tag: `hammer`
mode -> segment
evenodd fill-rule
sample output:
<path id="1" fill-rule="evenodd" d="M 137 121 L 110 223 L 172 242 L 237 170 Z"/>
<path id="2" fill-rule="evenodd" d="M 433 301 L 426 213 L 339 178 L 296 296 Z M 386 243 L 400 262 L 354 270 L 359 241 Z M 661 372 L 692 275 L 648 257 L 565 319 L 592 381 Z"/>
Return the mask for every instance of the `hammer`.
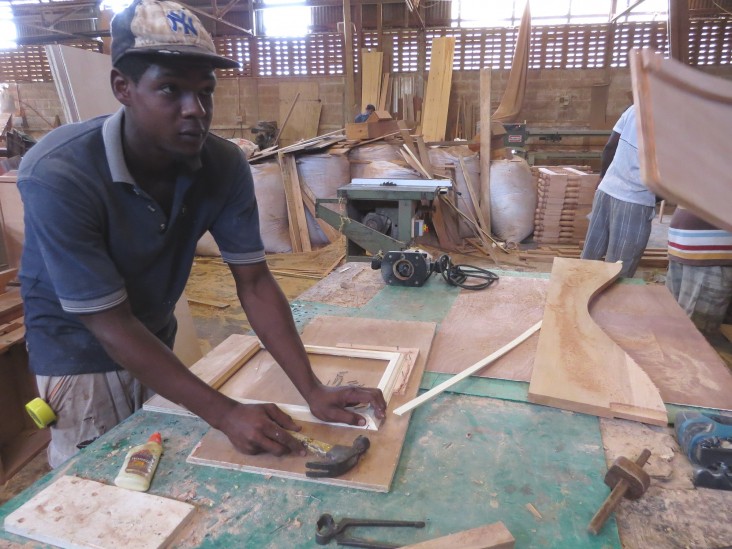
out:
<path id="1" fill-rule="evenodd" d="M 358 436 L 350 447 L 342 445 L 333 445 L 293 431 L 288 431 L 289 434 L 302 443 L 305 448 L 315 454 L 324 458 L 324 461 L 316 461 L 306 462 L 306 476 L 310 478 L 335 477 L 341 476 L 353 468 L 358 462 L 360 458 L 370 447 L 370 440 L 364 436 Z"/>

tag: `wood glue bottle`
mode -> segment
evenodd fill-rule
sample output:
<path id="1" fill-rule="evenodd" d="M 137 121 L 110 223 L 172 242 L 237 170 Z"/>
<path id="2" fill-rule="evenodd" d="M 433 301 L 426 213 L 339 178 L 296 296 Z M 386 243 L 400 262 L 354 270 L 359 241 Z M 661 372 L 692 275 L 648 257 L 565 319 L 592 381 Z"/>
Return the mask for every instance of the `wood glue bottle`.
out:
<path id="1" fill-rule="evenodd" d="M 144 492 L 148 490 L 150 483 L 158 464 L 162 451 L 162 441 L 160 432 L 155 432 L 145 444 L 139 445 L 134 447 L 128 452 L 123 465 L 119 473 L 114 482 L 116 486 L 127 489 Z"/>

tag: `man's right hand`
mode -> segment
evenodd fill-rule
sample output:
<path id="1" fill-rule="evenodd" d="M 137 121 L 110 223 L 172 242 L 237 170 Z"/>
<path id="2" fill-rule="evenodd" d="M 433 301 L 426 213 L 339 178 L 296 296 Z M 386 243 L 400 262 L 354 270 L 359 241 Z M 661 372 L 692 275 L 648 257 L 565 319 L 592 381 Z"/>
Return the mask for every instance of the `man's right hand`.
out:
<path id="1" fill-rule="evenodd" d="M 265 453 L 280 456 L 291 453 L 305 455 L 306 451 L 301 443 L 291 436 L 286 430 L 298 431 L 302 428 L 294 422 L 291 417 L 273 404 L 241 404 L 237 403 L 226 415 L 222 421 L 220 429 L 225 433 L 235 447 L 243 453 L 251 455 Z"/>

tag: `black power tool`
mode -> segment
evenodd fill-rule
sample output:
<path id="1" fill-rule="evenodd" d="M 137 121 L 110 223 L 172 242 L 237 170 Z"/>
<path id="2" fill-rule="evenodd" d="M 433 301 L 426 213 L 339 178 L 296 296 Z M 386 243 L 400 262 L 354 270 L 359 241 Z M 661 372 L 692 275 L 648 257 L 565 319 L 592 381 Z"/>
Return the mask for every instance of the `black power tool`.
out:
<path id="1" fill-rule="evenodd" d="M 434 272 L 440 273 L 449 285 L 458 286 L 465 289 L 478 290 L 486 288 L 498 280 L 498 276 L 491 271 L 468 265 L 454 265 L 447 255 L 441 255 L 437 262 L 434 262 L 431 255 L 425 251 L 417 248 L 376 254 L 372 259 L 371 264 L 372 269 L 376 270 L 380 269 L 385 283 L 389 285 L 417 287 L 423 286 Z M 481 279 L 482 282 L 474 284 L 465 284 L 469 277 Z"/>

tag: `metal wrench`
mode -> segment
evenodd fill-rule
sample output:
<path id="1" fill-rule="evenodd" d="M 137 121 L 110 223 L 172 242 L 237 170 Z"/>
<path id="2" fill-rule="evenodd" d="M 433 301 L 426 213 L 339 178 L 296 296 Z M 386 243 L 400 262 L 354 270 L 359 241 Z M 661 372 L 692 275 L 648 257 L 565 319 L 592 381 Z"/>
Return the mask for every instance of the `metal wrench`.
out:
<path id="1" fill-rule="evenodd" d="M 360 538 L 356 538 L 346 535 L 345 531 L 349 528 L 362 526 L 367 527 L 406 527 L 423 528 L 426 522 L 420 521 L 404 521 L 369 519 L 362 519 L 344 518 L 338 521 L 335 520 L 332 515 L 326 513 L 321 515 L 317 522 L 316 537 L 316 542 L 320 545 L 327 545 L 331 540 L 335 539 L 338 545 L 370 548 L 373 549 L 393 549 L 402 546 L 396 544 L 375 542 Z"/>

